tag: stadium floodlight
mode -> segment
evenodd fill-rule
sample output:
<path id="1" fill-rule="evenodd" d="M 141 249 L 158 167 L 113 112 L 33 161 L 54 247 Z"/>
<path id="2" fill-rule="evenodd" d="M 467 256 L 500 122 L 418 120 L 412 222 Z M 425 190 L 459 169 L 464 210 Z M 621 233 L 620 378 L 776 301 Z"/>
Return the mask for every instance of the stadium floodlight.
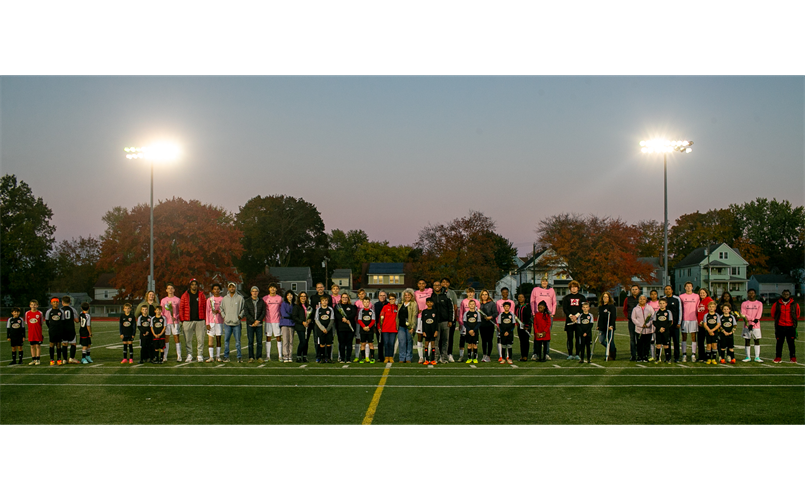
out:
<path id="1" fill-rule="evenodd" d="M 156 291 L 154 275 L 154 258 L 153 254 L 154 244 L 154 239 L 153 228 L 154 224 L 153 211 L 154 162 L 157 161 L 163 162 L 175 160 L 181 155 L 181 150 L 178 145 L 167 143 L 157 143 L 149 146 L 139 147 L 127 147 L 123 149 L 126 154 L 126 158 L 131 160 L 140 159 L 146 159 L 151 161 L 151 187 L 150 210 L 150 273 L 148 278 L 147 291 Z"/>
<path id="2" fill-rule="evenodd" d="M 639 141 L 641 148 L 641 153 L 663 153 L 664 177 L 664 267 L 663 286 L 668 285 L 668 208 L 667 185 L 667 154 L 675 152 L 686 153 L 691 153 L 692 149 L 693 141 L 685 140 L 652 139 Z"/>

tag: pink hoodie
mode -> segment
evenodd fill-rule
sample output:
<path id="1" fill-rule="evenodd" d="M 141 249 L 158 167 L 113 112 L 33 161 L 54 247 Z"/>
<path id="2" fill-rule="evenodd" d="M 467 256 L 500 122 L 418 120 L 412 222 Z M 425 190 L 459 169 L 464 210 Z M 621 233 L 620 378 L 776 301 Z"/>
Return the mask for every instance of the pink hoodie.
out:
<path id="1" fill-rule="evenodd" d="M 509 299 L 505 300 L 501 299 L 497 301 L 496 302 L 496 303 L 498 314 L 500 314 L 504 312 L 504 304 L 509 302 L 510 306 L 510 312 L 513 314 L 515 311 L 515 303 L 513 300 Z"/>
<path id="2" fill-rule="evenodd" d="M 162 314 L 166 319 L 166 324 L 170 325 L 175 324 L 179 324 L 180 322 L 178 319 L 178 313 L 180 302 L 180 298 L 176 296 L 171 297 L 164 297 L 161 301 L 160 305 L 161 305 L 163 310 Z M 167 309 L 166 306 L 168 303 L 172 304 L 172 311 Z"/>
<path id="3" fill-rule="evenodd" d="M 555 314 L 557 305 L 555 292 L 553 288 L 544 289 L 540 286 L 536 286 L 532 291 L 530 299 L 530 304 L 532 309 L 532 313 L 536 313 L 539 302 L 544 301 L 548 309 L 548 311 L 551 315 Z"/>
<path id="4" fill-rule="evenodd" d="M 697 312 L 701 299 L 698 293 L 684 293 L 679 295 L 682 312 L 682 321 L 689 321 L 698 322 L 698 314 Z"/>

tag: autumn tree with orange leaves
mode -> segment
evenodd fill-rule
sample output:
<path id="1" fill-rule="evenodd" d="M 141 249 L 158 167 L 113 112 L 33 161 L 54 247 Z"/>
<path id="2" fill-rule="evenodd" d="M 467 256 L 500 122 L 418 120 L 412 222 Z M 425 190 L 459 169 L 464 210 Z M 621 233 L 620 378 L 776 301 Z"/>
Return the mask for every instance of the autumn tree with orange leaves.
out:
<path id="1" fill-rule="evenodd" d="M 178 290 L 184 289 L 191 278 L 196 278 L 202 286 L 208 287 L 215 281 L 239 280 L 239 276 L 233 265 L 233 259 L 239 257 L 243 251 L 240 241 L 242 234 L 234 225 L 234 217 L 222 208 L 204 204 L 196 200 L 185 201 L 181 198 L 173 198 L 158 203 L 154 208 L 154 271 L 158 295 L 162 295 L 166 283 L 172 281 Z M 102 239 L 100 260 L 98 266 L 103 269 L 111 269 L 115 274 L 112 284 L 118 289 L 118 299 L 133 299 L 143 297 L 146 290 L 149 267 L 150 206 L 145 204 L 140 204 L 129 210 L 117 206 L 103 217 L 108 226 Z"/>
<path id="2" fill-rule="evenodd" d="M 611 289 L 618 285 L 629 286 L 634 276 L 649 283 L 654 280 L 651 275 L 654 266 L 638 260 L 638 246 L 641 236 L 639 228 L 628 224 L 618 218 L 563 213 L 542 219 L 536 231 L 540 245 L 553 250 L 553 255 L 546 257 L 546 264 L 567 273 L 580 283 L 584 289 L 598 293 Z"/>

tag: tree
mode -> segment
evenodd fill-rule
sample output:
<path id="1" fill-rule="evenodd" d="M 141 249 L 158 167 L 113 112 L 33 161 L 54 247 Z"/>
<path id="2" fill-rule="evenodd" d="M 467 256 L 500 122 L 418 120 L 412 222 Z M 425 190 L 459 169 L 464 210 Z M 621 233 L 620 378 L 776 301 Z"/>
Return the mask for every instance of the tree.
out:
<path id="1" fill-rule="evenodd" d="M 5 174 L 0 181 L 0 287 L 4 301 L 26 306 L 29 300 L 35 298 L 43 303 L 52 274 L 52 267 L 49 254 L 53 248 L 55 227 L 50 223 L 53 213 L 40 197 L 35 197 L 29 185 L 23 181 L 18 182 L 15 175 Z"/>
<path id="2" fill-rule="evenodd" d="M 101 248 L 100 240 L 91 236 L 82 237 L 65 240 L 56 245 L 53 255 L 53 261 L 55 269 L 54 278 L 50 285 L 52 290 L 62 291 L 83 292 L 92 296 L 94 286 L 102 270 L 96 267 L 100 258 Z"/>
<path id="3" fill-rule="evenodd" d="M 360 276 L 361 270 L 361 261 L 356 258 L 356 254 L 360 245 L 369 242 L 367 234 L 362 230 L 350 230 L 346 232 L 339 229 L 334 229 L 328 236 L 328 245 L 330 261 L 329 266 L 333 269 L 350 269 L 354 276 Z"/>
<path id="4" fill-rule="evenodd" d="M 654 220 L 641 220 L 634 226 L 639 232 L 637 247 L 638 257 L 657 258 L 662 262 L 664 253 L 664 228 L 661 222 Z"/>
<path id="5" fill-rule="evenodd" d="M 794 207 L 788 200 L 778 201 L 774 198 L 770 201 L 764 198 L 757 198 L 756 200 L 739 205 L 730 205 L 731 210 L 734 214 L 738 234 L 757 247 L 762 254 L 768 257 L 768 265 L 777 269 L 778 272 L 796 276 L 795 270 L 802 269 L 805 256 L 805 207 Z"/>
<path id="6" fill-rule="evenodd" d="M 241 244 L 244 250 L 242 257 L 236 260 L 237 268 L 248 277 L 254 277 L 265 272 L 268 266 L 286 267 L 293 266 L 311 266 L 312 272 L 316 273 L 327 251 L 328 242 L 324 223 L 316 206 L 303 200 L 283 195 L 273 195 L 268 197 L 257 196 L 251 199 L 243 206 L 235 217 L 236 228 L 242 232 Z"/>
<path id="7" fill-rule="evenodd" d="M 715 209 L 702 214 L 698 211 L 690 214 L 684 214 L 677 219 L 675 225 L 669 228 L 669 272 L 680 261 L 697 248 L 705 246 L 723 243 L 733 247 L 735 239 L 740 236 L 733 211 L 729 209 Z"/>
<path id="8" fill-rule="evenodd" d="M 414 246 L 415 250 L 410 254 L 412 259 L 420 259 L 413 266 L 413 271 L 417 276 L 430 280 L 447 277 L 457 286 L 461 286 L 470 281 L 475 280 L 490 289 L 506 274 L 511 264 L 496 261 L 496 251 L 501 259 L 506 252 L 506 244 L 495 238 L 501 238 L 511 245 L 508 241 L 495 233 L 496 225 L 492 219 L 477 211 L 470 211 L 468 216 L 455 219 L 446 224 L 429 225 L 422 229 Z"/>
<path id="9" fill-rule="evenodd" d="M 214 281 L 237 280 L 239 276 L 233 264 L 233 259 L 240 257 L 243 251 L 240 241 L 242 234 L 235 226 L 233 216 L 221 208 L 204 204 L 196 200 L 185 201 L 181 197 L 158 202 L 154 209 L 154 275 L 159 290 L 168 281 L 173 282 L 179 290 L 186 286 L 190 279 L 195 278 L 203 285 L 209 285 Z M 130 210 L 121 211 L 116 208 L 106 214 L 104 221 L 113 221 L 101 241 L 101 256 L 98 265 L 101 269 L 108 269 L 116 273 L 112 283 L 118 290 L 118 299 L 136 299 L 144 296 L 149 268 L 149 216 L 150 206 L 141 203 Z"/>
<path id="10" fill-rule="evenodd" d="M 391 246 L 388 241 L 368 241 L 359 245 L 355 253 L 355 260 L 359 267 L 358 272 L 353 274 L 355 277 L 355 285 L 366 285 L 360 282 L 361 278 L 361 263 L 380 263 L 411 262 L 410 255 L 414 248 L 406 245 Z"/>
<path id="11" fill-rule="evenodd" d="M 618 285 L 630 285 L 634 276 L 649 283 L 653 280 L 652 276 L 653 266 L 638 260 L 637 248 L 640 234 L 636 227 L 627 224 L 619 218 L 588 216 L 564 213 L 543 219 L 536 230 L 540 244 L 553 250 L 545 259 L 546 264 L 562 270 L 580 283 L 585 289 L 599 293 L 611 289 Z"/>

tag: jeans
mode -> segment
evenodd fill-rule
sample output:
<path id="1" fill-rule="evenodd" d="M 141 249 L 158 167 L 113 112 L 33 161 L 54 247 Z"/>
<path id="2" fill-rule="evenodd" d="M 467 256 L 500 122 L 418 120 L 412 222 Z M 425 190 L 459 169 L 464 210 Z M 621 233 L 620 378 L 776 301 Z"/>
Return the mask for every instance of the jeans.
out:
<path id="1" fill-rule="evenodd" d="M 630 344 L 630 355 L 631 359 L 637 359 L 638 343 L 639 340 L 635 330 L 635 326 L 630 319 L 626 321 L 628 321 L 628 325 Z"/>
<path id="2" fill-rule="evenodd" d="M 223 324 L 223 331 L 225 339 L 224 348 L 224 358 L 229 360 L 230 347 L 230 338 L 235 334 L 235 340 L 238 360 L 242 360 L 241 346 L 242 326 L 239 322 L 237 325 L 231 325 Z"/>
<path id="3" fill-rule="evenodd" d="M 447 362 L 447 358 L 448 346 L 450 339 L 449 329 L 448 322 L 440 322 L 438 329 L 439 335 L 437 341 L 438 346 L 439 350 L 439 360 L 443 362 Z"/>
<path id="4" fill-rule="evenodd" d="M 299 341 L 297 349 L 296 356 L 302 358 L 306 358 L 307 356 L 309 344 L 308 339 L 308 328 L 303 328 L 301 329 L 297 328 L 296 333 Z"/>
<path id="5" fill-rule="evenodd" d="M 400 325 L 398 329 L 399 349 L 399 362 L 408 361 L 412 361 L 413 351 L 413 341 L 411 332 L 404 326 Z"/>
<path id="6" fill-rule="evenodd" d="M 185 321 L 182 325 L 182 330 L 184 335 L 184 339 L 188 355 L 192 357 L 192 342 L 194 336 L 197 344 L 197 358 L 203 358 L 203 352 L 205 345 L 206 330 L 205 321 Z"/>
<path id="7" fill-rule="evenodd" d="M 397 336 L 397 332 L 382 332 L 382 336 L 384 351 L 384 357 L 389 357 L 393 358 L 394 354 L 395 341 Z"/>
<path id="8" fill-rule="evenodd" d="M 247 333 L 248 353 L 249 359 L 255 359 L 262 358 L 263 340 L 263 328 L 262 323 L 260 325 L 254 326 L 247 325 Z M 256 357 L 255 354 L 255 339 L 256 341 Z"/>

